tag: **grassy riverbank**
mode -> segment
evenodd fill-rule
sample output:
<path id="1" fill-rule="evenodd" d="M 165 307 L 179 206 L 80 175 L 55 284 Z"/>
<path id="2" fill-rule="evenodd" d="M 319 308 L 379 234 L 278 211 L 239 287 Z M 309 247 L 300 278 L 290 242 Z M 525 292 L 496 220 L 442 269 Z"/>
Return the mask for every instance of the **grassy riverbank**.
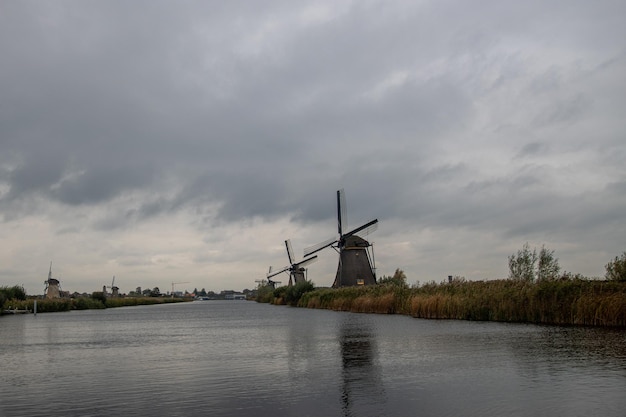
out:
<path id="1" fill-rule="evenodd" d="M 403 314 L 419 318 L 519 322 L 542 324 L 605 326 L 626 327 L 626 282 L 577 279 L 564 279 L 553 281 L 525 282 L 513 280 L 474 281 L 454 280 L 450 283 L 437 284 L 433 283 L 411 288 L 399 285 L 382 285 L 333 289 L 317 289 L 304 293 L 294 305 L 304 307 L 368 313 Z"/>
<path id="2" fill-rule="evenodd" d="M 76 298 L 42 299 L 37 299 L 37 313 L 69 311 L 74 310 L 97 309 L 143 305 L 149 305 L 190 301 L 191 299 L 180 298 L 148 297 L 137 297 L 107 298 L 104 300 L 87 297 L 78 297 Z M 5 302 L 5 309 L 11 309 L 34 311 L 34 303 L 35 299 L 31 298 L 23 300 L 9 300 Z"/>

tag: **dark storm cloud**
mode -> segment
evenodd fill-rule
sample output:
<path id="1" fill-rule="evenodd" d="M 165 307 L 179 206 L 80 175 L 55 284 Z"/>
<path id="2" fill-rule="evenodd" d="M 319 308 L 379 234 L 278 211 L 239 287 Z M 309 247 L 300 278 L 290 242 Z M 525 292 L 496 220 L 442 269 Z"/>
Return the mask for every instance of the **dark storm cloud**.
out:
<path id="1" fill-rule="evenodd" d="M 133 230 L 159 217 L 185 214 L 185 221 L 207 236 L 213 227 L 240 229 L 252 222 L 289 222 L 296 229 L 321 226 L 320 235 L 336 231 L 335 190 L 345 188 L 350 228 L 376 218 L 397 228 L 378 232 L 382 238 L 402 234 L 408 242 L 420 231 L 470 230 L 477 236 L 496 236 L 504 241 L 553 238 L 563 242 L 576 241 L 577 232 L 598 236 L 618 245 L 624 180 L 624 46 L 623 3 L 607 1 L 503 2 L 266 2 L 142 1 L 38 2 L 4 1 L 0 9 L 0 218 L 6 224 L 37 213 L 55 222 L 60 211 L 76 218 L 77 225 L 56 225 L 54 230 L 77 230 L 81 234 Z M 203 237 L 207 244 L 218 245 L 224 237 Z M 125 263 L 151 258 L 138 253 Z M 432 240 L 432 247 L 443 248 L 449 243 Z"/>
<path id="2" fill-rule="evenodd" d="M 225 36 L 221 45 L 211 24 L 228 28 L 223 20 L 199 19 L 190 29 L 182 24 L 189 19 L 181 9 L 165 17 L 162 3 L 141 16 L 138 9 L 100 4 L 94 10 L 84 8 L 31 10 L 30 31 L 23 28 L 25 48 L 15 48 L 14 75 L 32 93 L 23 95 L 24 88 L 15 88 L 11 95 L 19 105 L 10 116 L 29 116 L 8 134 L 9 149 L 23 158 L 11 174 L 9 200 L 29 192 L 41 192 L 66 204 L 102 203 L 132 189 L 160 187 L 155 173 L 161 170 L 176 173 L 181 164 L 186 167 L 181 198 L 193 202 L 203 196 L 223 201 L 222 215 L 234 221 L 239 216 L 266 215 L 283 211 L 302 211 L 303 204 L 284 196 L 291 193 L 303 198 L 302 186 L 333 189 L 361 161 L 382 155 L 377 149 L 389 143 L 400 154 L 421 142 L 428 153 L 424 137 L 456 127 L 467 117 L 470 107 L 465 93 L 442 75 L 421 81 L 409 79 L 372 99 L 363 99 L 363 93 L 373 89 L 396 68 L 416 66 L 414 39 L 408 36 L 414 21 L 399 18 L 397 27 L 378 23 L 367 8 L 356 7 L 353 13 L 314 28 L 284 42 L 284 51 L 266 64 L 262 58 L 236 56 L 227 46 L 233 41 Z M 306 161 L 322 152 L 328 157 L 326 173 Z M 63 178 L 71 169 L 81 173 L 69 179 Z M 185 40 L 201 49 L 186 49 Z M 301 97 L 310 97 L 299 109 Z M 194 86 L 190 80 L 204 78 Z M 204 60 L 187 54 L 205 56 Z"/>

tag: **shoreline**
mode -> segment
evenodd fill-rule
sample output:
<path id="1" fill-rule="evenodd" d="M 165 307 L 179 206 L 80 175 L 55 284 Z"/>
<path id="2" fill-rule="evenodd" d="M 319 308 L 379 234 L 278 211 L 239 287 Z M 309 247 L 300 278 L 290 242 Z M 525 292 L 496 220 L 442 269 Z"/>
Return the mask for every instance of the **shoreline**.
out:
<path id="1" fill-rule="evenodd" d="M 295 302 L 284 302 L 279 289 L 274 292 L 279 296 L 270 301 L 275 304 L 288 304 L 293 306 L 365 313 L 408 315 L 415 318 L 468 320 L 571 326 L 586 326 L 614 328 L 626 328 L 626 282 L 576 279 L 530 282 L 507 280 L 469 281 L 459 280 L 443 284 L 430 283 L 417 287 L 381 284 L 364 287 L 321 288 L 306 292 Z"/>

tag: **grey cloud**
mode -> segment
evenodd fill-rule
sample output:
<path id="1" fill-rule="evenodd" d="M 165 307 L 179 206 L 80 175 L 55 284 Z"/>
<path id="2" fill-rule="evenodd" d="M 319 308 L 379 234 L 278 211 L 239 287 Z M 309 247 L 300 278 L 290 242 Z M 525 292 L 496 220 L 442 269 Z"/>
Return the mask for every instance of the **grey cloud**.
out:
<path id="1" fill-rule="evenodd" d="M 74 226 L 85 237 L 92 232 L 128 233 L 165 215 L 183 215 L 207 246 L 219 245 L 206 236 L 215 227 L 236 229 L 252 219 L 269 222 L 285 220 L 294 228 L 335 228 L 335 190 L 346 189 L 349 222 L 352 227 L 376 217 L 381 221 L 380 236 L 416 237 L 408 231 L 461 229 L 507 241 L 545 235 L 567 241 L 603 231 L 616 243 L 623 202 L 623 45 L 623 5 L 615 2 L 452 2 L 337 3 L 249 2 L 33 2 L 26 0 L 3 4 L 0 25 L 0 217 L 8 225 L 30 215 L 55 216 L 50 209 L 83 215 Z M 139 265 L 147 258 L 138 252 L 119 262 Z M 319 18 L 304 15 L 306 4 L 323 9 Z M 558 190 L 574 173 L 577 189 Z M 55 225 L 56 230 L 70 236 L 71 226 Z M 433 239 L 432 247 L 447 247 L 449 243 Z M 397 230 L 384 230 L 385 224 L 399 225 Z"/>

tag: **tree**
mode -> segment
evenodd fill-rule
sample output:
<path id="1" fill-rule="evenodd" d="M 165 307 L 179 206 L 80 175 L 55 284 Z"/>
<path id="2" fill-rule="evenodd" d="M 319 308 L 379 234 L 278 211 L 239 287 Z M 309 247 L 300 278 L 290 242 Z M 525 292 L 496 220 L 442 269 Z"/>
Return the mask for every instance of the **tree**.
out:
<path id="1" fill-rule="evenodd" d="M 14 285 L 16 286 L 8 287 L 4 286 L 0 288 L 0 311 L 6 302 L 12 300 L 26 300 L 26 294 L 24 289 L 22 286 Z"/>
<path id="2" fill-rule="evenodd" d="M 100 291 L 95 291 L 97 292 L 92 292 L 91 298 L 95 300 L 97 300 L 103 303 L 106 303 L 106 295 L 104 292 Z"/>
<path id="3" fill-rule="evenodd" d="M 150 292 L 150 296 L 153 297 L 160 297 L 161 294 L 159 289 L 158 287 L 154 287 L 152 291 Z"/>
<path id="4" fill-rule="evenodd" d="M 540 251 L 538 259 L 537 272 L 536 270 L 538 280 L 555 280 L 559 278 L 560 267 L 558 263 L 558 259 L 554 257 L 554 250 L 549 250 L 543 246 Z"/>
<path id="5" fill-rule="evenodd" d="M 509 268 L 509 278 L 512 279 L 530 282 L 536 280 L 552 280 L 557 279 L 560 271 L 560 267 L 558 263 L 558 259 L 554 257 L 554 250 L 549 250 L 543 245 L 538 255 L 534 247 L 531 252 L 529 244 L 525 243 L 522 248 L 508 258 Z"/>
<path id="6" fill-rule="evenodd" d="M 0 292 L 4 294 L 4 295 L 7 300 L 26 300 L 26 293 L 23 287 L 18 285 L 14 285 L 16 286 L 8 287 L 4 286 L 0 288 Z"/>
<path id="7" fill-rule="evenodd" d="M 617 256 L 605 266 L 606 270 L 605 276 L 607 280 L 616 281 L 626 282 L 626 251 L 621 256 Z"/>
<path id="8" fill-rule="evenodd" d="M 397 268 L 393 276 L 390 277 L 386 276 L 381 277 L 378 281 L 379 284 L 387 284 L 394 285 L 402 287 L 406 287 L 408 286 L 407 282 L 407 278 L 405 274 L 401 269 Z"/>
<path id="9" fill-rule="evenodd" d="M 512 279 L 533 282 L 535 265 L 537 261 L 537 256 L 535 248 L 531 251 L 528 243 L 525 243 L 522 249 L 517 251 L 517 255 L 513 254 L 508 258 L 509 268 L 509 278 Z"/>
<path id="10" fill-rule="evenodd" d="M 315 289 L 314 284 L 310 281 L 305 280 L 294 285 L 281 288 L 286 288 L 284 296 L 284 303 L 295 306 L 303 295 L 304 293 L 312 291 Z"/>

